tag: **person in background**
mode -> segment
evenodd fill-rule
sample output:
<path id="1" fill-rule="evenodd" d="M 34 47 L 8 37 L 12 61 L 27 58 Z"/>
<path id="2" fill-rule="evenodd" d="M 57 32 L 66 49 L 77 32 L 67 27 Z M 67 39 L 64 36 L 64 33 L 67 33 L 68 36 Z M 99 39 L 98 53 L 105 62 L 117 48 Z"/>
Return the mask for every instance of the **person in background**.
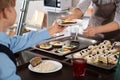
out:
<path id="1" fill-rule="evenodd" d="M 62 31 L 65 27 L 61 26 L 58 26 L 58 23 L 57 25 L 56 21 L 49 27 L 46 29 L 45 29 L 38 31 L 32 31 L 23 35 L 24 36 L 17 36 L 17 35 L 10 37 L 9 36 L 5 34 L 8 28 L 14 24 L 16 17 L 15 4 L 16 1 L 14 0 L 0 0 L 0 80 L 21 80 L 21 78 L 16 73 L 16 64 L 14 59 L 12 58 L 15 56 L 10 56 L 17 52 L 25 49 L 29 47 L 37 44 L 46 39 L 48 39 L 54 34 Z"/>
<path id="2" fill-rule="evenodd" d="M 119 32 L 120 26 L 120 0 L 80 0 L 76 7 L 73 9 L 72 13 L 65 16 L 66 17 L 62 17 L 60 18 L 67 19 L 65 18 L 71 19 L 82 18 L 80 17 L 84 16 L 84 14 L 88 8 L 91 3 L 92 3 L 93 9 L 92 15 L 91 15 L 88 27 L 84 30 L 83 35 L 90 37 L 101 37 L 101 39 L 110 39 L 114 37 L 115 36 L 119 35 L 120 31 Z"/>

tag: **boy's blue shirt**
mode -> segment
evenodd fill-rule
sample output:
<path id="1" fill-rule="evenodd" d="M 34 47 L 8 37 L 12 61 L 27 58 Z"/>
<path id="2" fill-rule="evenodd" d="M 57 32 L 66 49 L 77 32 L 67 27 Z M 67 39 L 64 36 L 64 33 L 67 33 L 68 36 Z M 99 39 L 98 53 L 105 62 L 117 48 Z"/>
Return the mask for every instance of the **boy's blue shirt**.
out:
<path id="1" fill-rule="evenodd" d="M 12 50 L 14 54 L 15 53 L 18 52 L 30 47 L 39 43 L 46 39 L 50 38 L 50 36 L 47 30 L 45 29 L 38 31 L 32 31 L 23 35 L 24 36 L 16 36 L 10 37 L 4 33 L 0 32 L 0 44 L 2 44 L 6 46 Z M 15 65 L 7 55 L 1 52 L 0 53 L 0 80 L 21 80 L 21 77 L 20 79 L 19 75 L 16 74 L 16 67 Z"/>

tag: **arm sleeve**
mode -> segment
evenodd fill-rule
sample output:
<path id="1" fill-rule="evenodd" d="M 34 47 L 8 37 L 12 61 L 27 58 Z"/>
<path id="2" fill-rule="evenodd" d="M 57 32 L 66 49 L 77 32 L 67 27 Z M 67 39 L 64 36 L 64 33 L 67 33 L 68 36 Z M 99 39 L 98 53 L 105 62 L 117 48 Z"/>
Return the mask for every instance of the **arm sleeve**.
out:
<path id="1" fill-rule="evenodd" d="M 91 0 L 80 0 L 76 7 L 77 8 L 79 8 L 83 14 L 84 14 L 91 3 Z"/>
<path id="2" fill-rule="evenodd" d="M 120 1 L 117 1 L 116 4 L 116 8 L 114 20 L 115 21 L 119 24 L 119 30 L 120 28 Z"/>
<path id="3" fill-rule="evenodd" d="M 22 36 L 15 36 L 10 38 L 10 44 L 11 42 L 10 47 L 10 48 L 13 52 L 14 53 L 18 52 L 19 51 L 23 50 L 37 44 L 45 40 L 50 38 L 50 36 L 47 30 L 45 29 L 38 31 L 32 31 L 28 33 L 26 33 Z"/>

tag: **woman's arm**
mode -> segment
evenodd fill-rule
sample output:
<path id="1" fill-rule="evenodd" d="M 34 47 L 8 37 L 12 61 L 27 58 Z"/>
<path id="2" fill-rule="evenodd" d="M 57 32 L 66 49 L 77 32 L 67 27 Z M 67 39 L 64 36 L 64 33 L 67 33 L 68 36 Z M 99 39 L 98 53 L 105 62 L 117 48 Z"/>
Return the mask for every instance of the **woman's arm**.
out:
<path id="1" fill-rule="evenodd" d="M 108 24 L 95 27 L 91 26 L 88 26 L 88 28 L 84 30 L 83 35 L 87 36 L 94 37 L 96 34 L 109 32 L 114 31 L 119 29 L 119 26 L 117 22 L 114 21 L 109 23 Z"/>
<path id="2" fill-rule="evenodd" d="M 113 21 L 114 22 L 111 22 L 105 25 L 96 27 L 96 34 L 101 33 L 111 32 L 119 29 L 119 26 L 117 22 Z"/>
<path id="3" fill-rule="evenodd" d="M 114 20 L 111 22 L 107 24 L 99 26 L 93 27 L 94 26 L 89 26 L 88 28 L 84 30 L 83 34 L 87 36 L 95 36 L 96 34 L 109 32 L 114 31 L 120 29 L 120 0 L 115 0 L 118 1 L 114 4 L 116 4 L 116 8 Z"/>
<path id="4" fill-rule="evenodd" d="M 63 17 L 61 17 L 59 18 L 66 19 L 74 19 L 81 18 L 84 14 L 88 8 L 91 2 L 91 0 L 80 0 L 76 7 L 74 8 L 73 9 L 70 14 L 67 15 Z"/>

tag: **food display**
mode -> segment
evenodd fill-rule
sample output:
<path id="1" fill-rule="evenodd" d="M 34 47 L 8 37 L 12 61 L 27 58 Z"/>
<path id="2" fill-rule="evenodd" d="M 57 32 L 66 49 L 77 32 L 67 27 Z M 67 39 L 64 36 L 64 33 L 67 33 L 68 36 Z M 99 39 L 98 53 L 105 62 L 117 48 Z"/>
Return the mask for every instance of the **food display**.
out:
<path id="1" fill-rule="evenodd" d="M 79 45 L 73 44 L 71 44 L 72 39 L 73 41 L 74 36 L 66 36 L 68 37 L 57 38 L 59 39 L 54 38 L 56 39 L 51 39 L 47 41 L 40 43 L 35 46 L 32 47 L 34 48 L 41 51 L 47 52 L 49 55 L 49 53 L 52 54 L 59 56 L 64 56 L 70 53 L 72 53 L 79 50 L 92 44 L 94 44 L 98 41 L 91 39 L 82 37 L 82 38 L 78 36 L 76 37 L 78 37 L 77 40 L 78 41 L 80 41 L 80 44 Z"/>
<path id="2" fill-rule="evenodd" d="M 112 43 L 108 40 L 106 40 L 102 42 L 97 45 L 91 45 L 84 49 L 79 52 L 78 52 L 74 54 L 73 55 L 74 58 L 83 58 L 87 60 L 87 63 L 93 63 L 91 64 L 95 63 L 102 62 L 100 63 L 109 64 L 116 64 L 118 60 L 118 56 L 120 49 L 119 45 L 120 47 L 120 42 L 116 42 Z"/>
<path id="3" fill-rule="evenodd" d="M 75 50 L 77 47 L 78 46 L 67 44 L 66 43 L 56 40 L 54 41 L 52 41 L 44 43 L 37 45 L 37 47 L 38 45 L 40 49 L 49 50 L 51 50 L 57 53 L 64 54 L 71 52 L 71 50 Z"/>

